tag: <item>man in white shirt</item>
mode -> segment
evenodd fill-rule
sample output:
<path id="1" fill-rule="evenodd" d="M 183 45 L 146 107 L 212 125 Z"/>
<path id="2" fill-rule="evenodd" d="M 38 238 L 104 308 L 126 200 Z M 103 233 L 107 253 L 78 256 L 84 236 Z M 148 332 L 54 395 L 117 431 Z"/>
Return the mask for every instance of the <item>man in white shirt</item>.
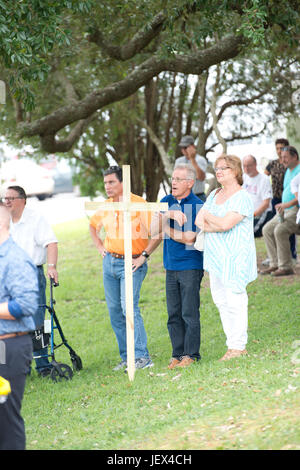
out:
<path id="1" fill-rule="evenodd" d="M 243 177 L 244 182 L 243 187 L 250 195 L 253 201 L 254 207 L 254 237 L 262 237 L 262 227 L 273 217 L 271 201 L 272 199 L 272 189 L 270 180 L 266 175 L 258 172 L 257 167 L 257 163 L 255 157 L 251 155 L 247 155 L 243 160 L 243 168 L 244 172 Z"/>
<path id="2" fill-rule="evenodd" d="M 23 188 L 19 186 L 9 186 L 5 193 L 4 202 L 11 215 L 10 233 L 13 239 L 30 257 L 38 269 L 39 299 L 39 307 L 34 317 L 35 325 L 35 329 L 40 329 L 44 325 L 46 298 L 46 279 L 43 266 L 48 261 L 47 276 L 53 278 L 56 283 L 58 282 L 58 274 L 56 269 L 58 254 L 57 239 L 52 229 L 44 217 L 31 209 L 26 207 L 26 201 L 27 197 Z M 47 355 L 48 351 L 46 347 L 42 349 L 34 352 L 34 357 L 39 356 L 44 356 L 35 359 L 37 372 L 42 376 L 48 375 L 50 371 L 50 365 Z"/>
<path id="3" fill-rule="evenodd" d="M 206 201 L 205 190 L 205 182 L 207 166 L 207 160 L 201 156 L 196 153 L 196 148 L 194 144 L 194 137 L 185 134 L 182 138 L 179 144 L 183 157 L 177 158 L 175 162 L 175 166 L 183 164 L 189 164 L 193 167 L 196 172 L 196 180 L 193 187 L 193 193 L 198 197 L 204 202 Z"/>

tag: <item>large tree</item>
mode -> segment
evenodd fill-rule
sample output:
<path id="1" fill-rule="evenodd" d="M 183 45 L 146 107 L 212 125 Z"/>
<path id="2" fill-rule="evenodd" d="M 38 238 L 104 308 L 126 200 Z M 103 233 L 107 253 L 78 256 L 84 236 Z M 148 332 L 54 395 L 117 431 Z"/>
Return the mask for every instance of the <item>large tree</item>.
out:
<path id="1" fill-rule="evenodd" d="M 178 151 L 177 145 L 182 133 L 198 134 L 199 152 L 205 155 L 216 143 L 212 135 L 228 141 L 242 134 L 223 131 L 222 122 L 227 118 L 229 109 L 237 109 L 237 105 L 249 106 L 254 100 L 270 99 L 267 88 L 271 89 L 274 83 L 275 70 L 280 73 L 281 57 L 295 57 L 299 35 L 299 5 L 297 1 L 271 1 L 189 0 L 149 1 L 113 0 L 98 2 L 91 0 L 91 12 L 82 11 L 80 15 L 72 11 L 60 10 L 59 22 L 63 31 L 69 31 L 70 44 L 58 48 L 54 43 L 50 54 L 44 54 L 43 59 L 50 68 L 47 80 L 32 89 L 35 95 L 36 107 L 31 110 L 21 95 L 11 94 L 19 135 L 49 153 L 60 152 L 74 156 L 83 176 L 81 180 L 91 195 L 98 187 L 98 171 L 107 165 L 109 154 L 120 164 L 129 162 L 133 170 L 133 188 L 139 194 L 145 190 L 149 199 L 155 198 L 161 181 L 167 178 L 170 155 L 175 156 Z M 4 122 L 8 129 L 13 127 L 12 115 L 7 113 Z M 192 83 L 188 78 L 190 74 L 196 76 Z M 266 78 L 263 77 L 263 66 L 266 70 Z M 238 115 L 241 130 L 242 116 Z"/>

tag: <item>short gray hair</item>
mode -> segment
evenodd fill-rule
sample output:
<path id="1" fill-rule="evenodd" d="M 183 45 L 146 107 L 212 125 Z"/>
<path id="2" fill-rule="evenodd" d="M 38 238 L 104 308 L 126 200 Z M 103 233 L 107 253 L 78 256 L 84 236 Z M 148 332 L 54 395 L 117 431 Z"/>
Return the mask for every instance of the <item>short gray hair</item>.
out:
<path id="1" fill-rule="evenodd" d="M 175 166 L 174 170 L 178 170 L 176 169 L 182 170 L 186 170 L 187 174 L 187 178 L 195 181 L 196 179 L 196 172 L 194 168 L 189 164 L 182 163 Z"/>

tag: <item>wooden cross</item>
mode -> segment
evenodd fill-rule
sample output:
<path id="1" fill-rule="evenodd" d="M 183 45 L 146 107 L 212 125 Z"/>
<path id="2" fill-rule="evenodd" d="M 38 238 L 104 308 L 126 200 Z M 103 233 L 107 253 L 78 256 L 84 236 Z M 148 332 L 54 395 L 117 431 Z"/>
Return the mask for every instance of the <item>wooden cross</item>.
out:
<path id="1" fill-rule="evenodd" d="M 168 203 L 146 203 L 131 202 L 130 197 L 131 193 L 130 178 L 130 165 L 122 165 L 123 177 L 123 201 L 107 203 L 103 202 L 85 202 L 85 210 L 123 211 L 124 223 L 124 244 L 125 266 L 125 289 L 126 311 L 126 329 L 127 351 L 127 368 L 129 380 L 133 382 L 135 370 L 134 335 L 133 292 L 132 263 L 132 236 L 131 213 L 136 212 L 149 211 L 153 212 L 158 211 L 168 211 Z"/>

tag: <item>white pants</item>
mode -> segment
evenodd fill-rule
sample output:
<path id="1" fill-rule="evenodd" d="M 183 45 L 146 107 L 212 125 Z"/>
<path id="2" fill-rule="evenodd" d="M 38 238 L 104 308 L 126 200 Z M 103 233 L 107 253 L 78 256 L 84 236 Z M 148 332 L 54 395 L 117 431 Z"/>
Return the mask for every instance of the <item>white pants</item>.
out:
<path id="1" fill-rule="evenodd" d="M 226 344 L 229 349 L 244 350 L 247 344 L 248 312 L 248 298 L 246 290 L 241 293 L 235 293 L 229 288 L 225 287 L 219 277 L 210 274 L 210 287 L 213 300 L 219 311 L 224 332 L 226 336 Z"/>

